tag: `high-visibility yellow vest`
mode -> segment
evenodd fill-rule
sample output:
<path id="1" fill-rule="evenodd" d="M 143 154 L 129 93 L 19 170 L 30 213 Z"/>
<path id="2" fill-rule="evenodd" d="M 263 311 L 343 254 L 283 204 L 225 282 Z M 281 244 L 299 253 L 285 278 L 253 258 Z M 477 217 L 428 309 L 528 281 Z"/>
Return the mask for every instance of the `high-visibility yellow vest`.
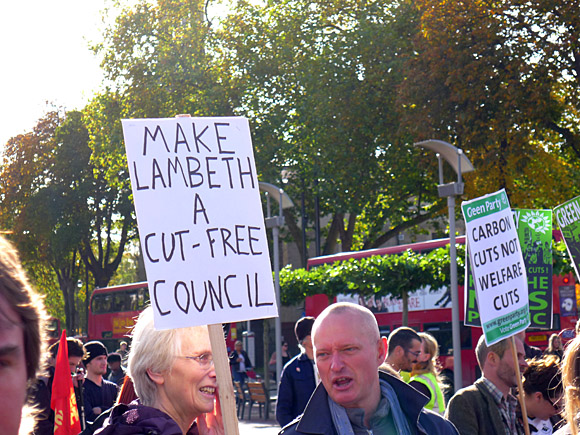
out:
<path id="1" fill-rule="evenodd" d="M 416 375 L 411 378 L 409 382 L 415 381 L 424 384 L 429 390 L 431 394 L 431 398 L 429 402 L 425 405 L 425 408 L 435 411 L 442 415 L 444 414 L 445 406 L 443 395 L 440 387 L 435 376 L 429 372 L 424 374 Z"/>

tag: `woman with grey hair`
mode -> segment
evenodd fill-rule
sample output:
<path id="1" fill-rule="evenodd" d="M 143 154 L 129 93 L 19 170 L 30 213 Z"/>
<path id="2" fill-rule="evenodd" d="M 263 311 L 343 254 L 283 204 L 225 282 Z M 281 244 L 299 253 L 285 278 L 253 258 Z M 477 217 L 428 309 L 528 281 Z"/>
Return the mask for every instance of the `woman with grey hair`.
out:
<path id="1" fill-rule="evenodd" d="M 149 306 L 141 313 L 133 330 L 131 348 L 128 361 L 128 374 L 132 379 L 138 399 L 127 406 L 122 404 L 115 406 L 104 425 L 96 434 L 102 435 L 154 433 L 162 435 L 223 435 L 224 431 L 218 396 L 216 377 L 207 326 L 202 326 L 165 330 L 155 330 L 153 322 L 153 310 Z"/>

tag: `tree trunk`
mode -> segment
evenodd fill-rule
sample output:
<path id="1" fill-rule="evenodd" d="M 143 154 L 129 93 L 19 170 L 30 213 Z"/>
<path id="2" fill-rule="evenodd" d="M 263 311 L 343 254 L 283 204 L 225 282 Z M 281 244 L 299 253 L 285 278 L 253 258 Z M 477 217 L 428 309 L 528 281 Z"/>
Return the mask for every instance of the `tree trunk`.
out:
<path id="1" fill-rule="evenodd" d="M 285 223 L 298 249 L 301 261 L 301 265 L 306 264 L 306 260 L 303 255 L 302 233 L 301 229 L 298 225 L 290 209 L 284 209 L 283 214 L 285 219 Z"/>
<path id="2" fill-rule="evenodd" d="M 341 221 L 340 232 L 341 238 L 342 252 L 349 252 L 352 248 L 353 237 L 355 228 L 356 220 L 358 216 L 353 213 L 349 213 L 347 228 L 345 228 Z"/>
<path id="3" fill-rule="evenodd" d="M 64 304 L 64 308 L 66 321 L 66 326 L 67 332 L 71 332 L 70 331 L 72 327 L 72 322 L 71 307 L 69 301 L 68 289 L 60 283 L 60 288 L 63 295 Z"/>
<path id="4" fill-rule="evenodd" d="M 337 244 L 336 242 L 338 237 L 340 233 L 340 226 L 343 225 L 342 221 L 345 216 L 341 213 L 336 213 L 333 217 L 329 231 L 325 242 L 323 251 L 323 255 L 329 255 L 335 253 Z"/>
<path id="5" fill-rule="evenodd" d="M 270 333 L 271 328 L 270 325 L 270 319 L 263 319 L 263 349 L 264 361 L 263 365 L 264 369 L 264 384 L 266 389 L 268 390 L 270 385 L 270 381 L 269 364 L 268 366 L 270 355 L 269 347 Z"/>

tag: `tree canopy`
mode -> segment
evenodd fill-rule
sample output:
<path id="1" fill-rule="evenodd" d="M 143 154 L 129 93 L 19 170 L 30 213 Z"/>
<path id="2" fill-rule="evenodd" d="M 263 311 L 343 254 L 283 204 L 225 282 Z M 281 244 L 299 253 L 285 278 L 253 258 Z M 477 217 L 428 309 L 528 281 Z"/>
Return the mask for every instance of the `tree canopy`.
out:
<path id="1" fill-rule="evenodd" d="M 5 146 L 0 171 L 0 225 L 9 230 L 38 282 L 59 286 L 64 298 L 55 304 L 55 312 L 63 310 L 74 327 L 81 271 L 88 270 L 95 285 L 107 285 L 119 267 L 127 244 L 136 234 L 120 119 L 124 118 L 190 116 L 245 116 L 250 120 L 259 179 L 283 187 L 298 207 L 286 211 L 287 235 L 302 250 L 302 227 L 311 230 L 317 217 L 323 218 L 323 253 L 377 247 L 403 231 L 418 231 L 420 224 L 440 225 L 446 204 L 437 194 L 436 159 L 411 145 L 429 138 L 445 140 L 465 150 L 477 170 L 466 176 L 466 199 L 506 188 L 513 208 L 551 208 L 580 193 L 578 185 L 580 150 L 579 97 L 578 0 L 560 4 L 552 0 L 491 2 L 438 0 L 357 1 L 353 0 L 266 0 L 262 2 L 232 1 L 228 12 L 214 13 L 216 2 L 195 0 L 119 0 L 101 38 L 91 47 L 101 58 L 106 77 L 101 90 L 82 111 L 50 110 L 29 133 L 12 138 Z M 397 269 L 425 271 L 425 281 L 442 274 L 421 264 L 421 258 L 408 253 L 386 265 L 369 263 L 368 269 L 381 276 Z M 331 294 L 346 283 L 330 268 L 318 284 Z M 348 286 L 375 290 L 379 284 L 367 272 L 351 276 Z M 403 278 L 392 275 L 390 293 L 407 292 Z M 289 288 L 305 279 L 300 271 L 291 277 L 284 271 Z"/>

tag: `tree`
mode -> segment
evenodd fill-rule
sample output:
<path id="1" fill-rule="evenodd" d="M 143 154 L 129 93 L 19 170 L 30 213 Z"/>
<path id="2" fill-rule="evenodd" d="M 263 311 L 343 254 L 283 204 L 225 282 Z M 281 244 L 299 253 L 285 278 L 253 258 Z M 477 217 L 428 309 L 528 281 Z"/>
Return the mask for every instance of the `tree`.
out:
<path id="1" fill-rule="evenodd" d="M 92 159 L 92 151 L 89 145 L 89 135 L 82 112 L 72 111 L 65 114 L 53 110 L 40 120 L 34 132 L 11 139 L 5 150 L 4 161 L 0 171 L 3 181 L 1 192 L 2 204 L 0 218 L 4 227 L 12 230 L 12 237 L 28 265 L 35 269 L 34 275 L 46 282 L 51 282 L 48 269 L 58 284 L 64 300 L 64 311 L 69 331 L 81 330 L 80 314 L 88 302 L 89 296 L 80 286 L 83 271 L 89 270 L 96 286 L 106 286 L 120 263 L 126 243 L 134 233 L 133 209 L 129 197 L 130 190 L 108 184 L 105 175 L 106 160 Z M 79 300 L 79 290 L 82 294 Z"/>
<path id="2" fill-rule="evenodd" d="M 1 170 L 4 183 L 2 187 L 2 222 L 13 231 L 12 237 L 29 267 L 34 270 L 33 274 L 47 282 L 51 281 L 47 273 L 47 265 L 55 277 L 63 297 L 68 331 L 78 330 L 76 293 L 82 267 L 79 260 L 79 246 L 88 226 L 87 200 L 88 194 L 87 181 L 90 152 L 86 146 L 88 137 L 79 112 L 69 112 L 65 118 L 57 111 L 52 111 L 40 120 L 34 132 L 11 139 L 5 151 L 4 162 Z"/>
<path id="3" fill-rule="evenodd" d="M 577 146 L 578 78 L 577 50 L 576 43 L 579 30 L 575 24 L 578 2 L 564 6 L 548 0 L 532 4 L 515 0 L 497 3 L 470 1 L 464 2 L 417 0 L 415 4 L 420 14 L 420 31 L 412 37 L 416 55 L 406 55 L 404 64 L 408 75 L 398 88 L 403 125 L 418 139 L 437 137 L 455 144 L 468 151 L 477 171 L 468 177 L 467 195 L 476 196 L 505 187 L 514 207 L 551 207 L 578 193 L 574 181 L 579 169 L 570 165 Z"/>
<path id="4" fill-rule="evenodd" d="M 232 78 L 222 73 L 218 62 L 219 52 L 213 50 L 211 25 L 206 16 L 206 2 L 197 0 L 161 0 L 154 3 L 144 0 L 136 2 L 120 2 L 123 8 L 112 25 L 105 30 L 102 42 L 92 47 L 103 59 L 102 66 L 108 78 L 124 101 L 124 115 L 130 117 L 173 117 L 184 112 L 193 116 L 233 115 L 237 93 L 231 83 Z"/>
<path id="5" fill-rule="evenodd" d="M 278 184 L 288 180 L 285 190 L 295 199 L 307 191 L 310 202 L 308 214 L 313 214 L 312 200 L 315 195 L 320 198 L 320 214 L 332 217 L 326 232 L 325 253 L 334 252 L 339 239 L 343 250 L 350 250 L 357 237 L 363 247 L 376 247 L 399 232 L 436 216 L 445 205 L 434 195 L 432 171 L 434 167 L 409 146 L 412 138 L 399 129 L 398 115 L 395 106 L 395 87 L 402 80 L 400 55 L 412 48 L 401 33 L 406 27 L 415 28 L 413 9 L 395 18 L 392 5 L 378 2 L 284 0 L 256 6 L 241 1 L 221 28 L 219 39 L 223 42 L 233 76 L 240 77 L 240 85 L 244 90 L 240 110 L 251 118 L 254 128 L 257 164 L 263 180 Z M 296 213 L 286 212 L 287 222 L 296 242 L 301 245 Z"/>

